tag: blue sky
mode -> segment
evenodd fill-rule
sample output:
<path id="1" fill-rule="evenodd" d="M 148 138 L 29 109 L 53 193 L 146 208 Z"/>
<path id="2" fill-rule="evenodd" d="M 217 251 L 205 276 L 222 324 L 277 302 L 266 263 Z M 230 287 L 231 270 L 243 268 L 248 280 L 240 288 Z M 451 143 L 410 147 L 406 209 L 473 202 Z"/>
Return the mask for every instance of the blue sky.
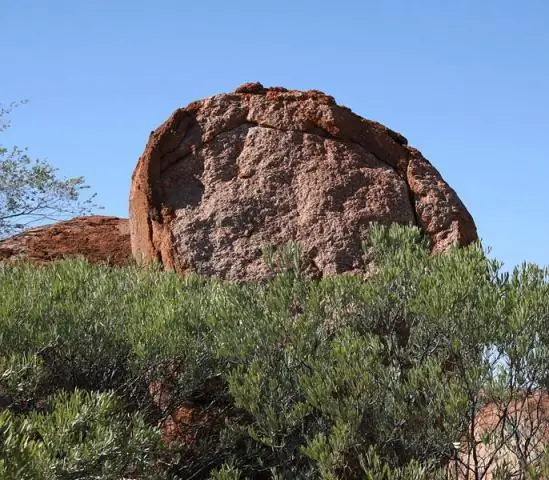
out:
<path id="1" fill-rule="evenodd" d="M 100 213 L 127 217 L 130 176 L 151 132 L 177 108 L 194 100 L 230 90 L 247 81 L 261 81 L 265 86 L 279 85 L 296 89 L 319 89 L 335 97 L 338 102 L 405 135 L 435 165 L 464 201 L 475 219 L 484 244 L 492 247 L 493 256 L 504 261 L 507 269 L 524 260 L 549 265 L 548 173 L 549 91 L 549 1 L 545 0 L 413 0 L 344 1 L 330 2 L 302 0 L 269 2 L 247 1 L 98 0 L 83 2 L 52 0 L 6 0 L 0 3 L 2 42 L 0 49 L 0 103 L 24 99 L 30 100 L 11 115 L 12 127 L 3 135 L 2 144 L 27 146 L 32 156 L 43 158 L 58 167 L 62 176 L 85 176 L 104 208 Z"/>

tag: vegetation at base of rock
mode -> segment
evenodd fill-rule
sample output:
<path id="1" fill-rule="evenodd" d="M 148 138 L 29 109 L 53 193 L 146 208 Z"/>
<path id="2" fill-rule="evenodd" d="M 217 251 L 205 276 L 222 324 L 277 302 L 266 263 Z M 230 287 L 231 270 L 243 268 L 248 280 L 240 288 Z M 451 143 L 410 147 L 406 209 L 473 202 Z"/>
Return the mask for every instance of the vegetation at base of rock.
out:
<path id="1" fill-rule="evenodd" d="M 41 411 L 35 410 L 26 415 L 17 414 L 10 410 L 4 410 L 0 415 L 0 429 L 3 441 L 0 463 L 0 477 L 5 479 L 95 478 L 118 480 L 129 475 L 150 479 L 166 478 L 166 473 L 159 471 L 158 466 L 163 458 L 160 433 L 146 426 L 142 415 L 128 413 L 123 410 L 121 401 L 112 393 L 88 393 L 76 390 L 72 393 L 60 392 L 49 398 Z"/>
<path id="2" fill-rule="evenodd" d="M 295 244 L 266 252 L 268 263 L 277 272 L 270 281 L 238 284 L 130 266 L 114 269 L 81 261 L 56 262 L 39 267 L 24 262 L 0 265 L 0 477 L 7 479 L 123 478 L 308 479 L 447 479 L 455 453 L 453 442 L 461 441 L 464 452 L 497 442 L 495 429 L 479 440 L 471 427 L 484 407 L 492 402 L 508 404 L 519 396 L 548 391 L 549 381 L 549 283 L 549 270 L 525 264 L 508 275 L 476 245 L 431 256 L 426 241 L 417 229 L 374 227 L 363 249 L 375 262 L 375 273 L 366 278 L 347 275 L 313 280 L 302 274 Z M 174 408 L 182 405 L 197 418 L 180 429 L 179 441 L 163 444 L 159 427 Z M 545 451 L 526 451 L 533 443 L 529 437 L 517 467 L 528 478 L 537 478 L 548 463 Z M 151 391 L 151 385 L 169 386 L 169 408 L 158 404 Z M 475 454 L 467 467 L 480 478 L 485 465 Z"/>

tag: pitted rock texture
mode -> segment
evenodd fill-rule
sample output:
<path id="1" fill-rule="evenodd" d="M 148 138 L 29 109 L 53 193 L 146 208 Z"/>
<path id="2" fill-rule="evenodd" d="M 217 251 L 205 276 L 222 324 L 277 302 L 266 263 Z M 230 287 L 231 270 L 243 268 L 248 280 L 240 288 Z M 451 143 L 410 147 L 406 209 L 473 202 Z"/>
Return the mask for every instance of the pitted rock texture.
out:
<path id="1" fill-rule="evenodd" d="M 283 88 L 264 88 L 259 82 L 240 86 L 234 93 L 218 95 L 198 101 L 178 110 L 150 136 L 148 144 L 133 173 L 130 200 L 130 224 L 132 251 L 136 258 L 145 262 L 158 261 L 182 274 L 190 272 L 233 280 L 263 279 L 269 273 L 261 254 L 263 246 L 296 242 L 301 245 L 308 272 L 314 276 L 365 272 L 361 241 L 371 222 L 419 225 L 430 238 L 433 251 L 443 251 L 452 244 L 465 245 L 478 239 L 474 221 L 454 191 L 431 164 L 399 134 L 378 123 L 361 118 L 346 107 L 337 105 L 333 98 L 318 91 L 290 91 Z"/>
<path id="2" fill-rule="evenodd" d="M 102 263 L 119 266 L 127 264 L 131 259 L 131 249 L 128 219 L 105 216 L 88 216 L 75 218 L 70 220 L 30 229 L 6 239 L 0 242 L 0 261 L 13 260 L 24 258 L 39 263 L 78 257 L 82 257 L 92 263 Z"/>

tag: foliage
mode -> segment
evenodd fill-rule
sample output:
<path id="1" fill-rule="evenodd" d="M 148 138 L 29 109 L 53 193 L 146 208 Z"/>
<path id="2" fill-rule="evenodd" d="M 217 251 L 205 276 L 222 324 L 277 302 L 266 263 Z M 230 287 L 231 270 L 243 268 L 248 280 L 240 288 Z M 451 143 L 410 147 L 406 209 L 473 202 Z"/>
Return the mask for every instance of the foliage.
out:
<path id="1" fill-rule="evenodd" d="M 153 479 L 166 478 L 157 468 L 162 458 L 162 445 L 159 433 L 146 426 L 140 414 L 129 415 L 124 412 L 119 401 L 111 394 L 92 394 L 76 391 L 72 394 L 58 393 L 48 400 L 48 413 L 33 412 L 25 418 L 6 410 L 0 413 L 0 477 L 7 480 L 16 479 L 57 479 L 96 478 L 117 480 L 130 474 L 132 478 Z"/>
<path id="2" fill-rule="evenodd" d="M 82 177 L 62 179 L 58 177 L 58 170 L 47 162 L 39 159 L 33 160 L 27 155 L 26 150 L 15 146 L 10 149 L 0 144 L 0 238 L 6 236 L 38 222 L 59 220 L 71 215 L 85 215 L 98 206 L 93 203 L 94 195 L 82 200 L 81 196 L 85 190 L 89 188 Z M 9 127 L 7 116 L 15 104 L 5 107 L 0 107 L 0 134 Z"/>
<path id="3" fill-rule="evenodd" d="M 186 441 L 170 445 L 162 454 L 158 470 L 169 478 L 378 479 L 444 479 L 455 469 L 482 479 L 490 469 L 504 468 L 498 456 L 504 446 L 522 445 L 522 457 L 507 467 L 508 475 L 533 475 L 548 468 L 545 454 L 509 415 L 512 402 L 547 390 L 549 374 L 547 320 L 549 316 L 548 270 L 526 264 L 510 274 L 502 274 L 498 263 L 489 259 L 478 245 L 431 256 L 426 240 L 417 229 L 375 227 L 363 247 L 376 266 L 369 277 L 343 276 L 311 280 L 303 276 L 298 245 L 266 248 L 265 255 L 275 274 L 269 282 L 234 284 L 191 276 L 182 279 L 171 273 L 134 267 L 111 269 L 78 261 L 56 263 L 40 268 L 24 263 L 0 265 L 0 404 L 4 424 L 11 421 L 11 455 L 31 455 L 22 445 L 48 450 L 38 441 L 29 439 L 26 425 L 50 424 L 60 432 L 73 421 L 52 412 L 74 412 L 74 401 L 98 410 L 91 430 L 104 433 L 101 412 L 112 411 L 115 419 L 138 415 L 139 448 L 151 452 L 150 461 L 159 458 L 157 438 L 150 433 L 177 405 L 191 405 L 209 421 L 187 426 Z M 487 433 L 475 427 L 485 406 L 501 403 L 506 431 L 495 426 Z M 64 437 L 66 458 L 85 458 L 88 466 L 103 464 L 98 450 L 91 449 L 85 457 L 71 436 Z M 133 466 L 135 449 L 127 444 L 108 444 L 101 452 L 126 460 Z M 150 393 L 151 381 L 169 387 L 171 406 L 160 409 Z M 58 468 L 55 458 L 41 453 L 45 463 L 27 461 L 29 468 Z M 453 442 L 462 442 L 458 463 Z M 117 406 L 100 408 L 100 400 Z M 6 455 L 6 443 L 0 445 L 0 455 Z M 104 472 L 93 478 L 109 478 Z"/>

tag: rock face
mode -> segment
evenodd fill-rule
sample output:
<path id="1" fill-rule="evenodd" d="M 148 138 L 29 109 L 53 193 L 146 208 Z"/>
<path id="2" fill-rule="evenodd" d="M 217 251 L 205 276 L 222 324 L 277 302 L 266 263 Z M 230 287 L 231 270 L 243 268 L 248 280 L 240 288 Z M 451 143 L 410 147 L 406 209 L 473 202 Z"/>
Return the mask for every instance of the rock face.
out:
<path id="1" fill-rule="evenodd" d="M 227 389 L 219 377 L 206 381 L 195 394 L 197 399 L 184 401 L 178 400 L 176 385 L 178 381 L 176 373 L 164 370 L 164 379 L 160 381 L 154 381 L 149 384 L 149 392 L 154 403 L 163 417 L 160 423 L 163 439 L 168 444 L 177 440 L 189 446 L 195 446 L 199 443 L 216 436 L 218 437 L 227 419 L 237 419 L 232 405 L 222 400 L 224 396 L 222 392 Z"/>
<path id="2" fill-rule="evenodd" d="M 549 443 L 549 395 L 541 390 L 527 394 L 519 391 L 515 398 L 506 401 L 489 403 L 476 413 L 473 424 L 468 428 L 468 438 L 463 439 L 459 452 L 458 469 L 453 461 L 448 470 L 458 471 L 458 479 L 482 478 L 489 480 L 500 478 L 520 478 L 524 476 L 524 465 L 528 465 L 537 472 L 542 462 Z M 510 475 L 506 477 L 497 474 L 498 470 L 505 467 Z"/>
<path id="3" fill-rule="evenodd" d="M 204 275 L 213 275 L 232 280 L 261 279 L 269 272 L 261 257 L 261 248 L 267 244 L 300 243 L 309 273 L 319 276 L 346 272 L 361 273 L 365 268 L 361 247 L 361 240 L 370 222 L 416 224 L 428 234 L 434 251 L 443 251 L 454 243 L 465 245 L 477 239 L 474 221 L 458 197 L 431 164 L 399 134 L 378 123 L 361 118 L 346 107 L 337 105 L 333 98 L 318 91 L 289 91 L 283 88 L 265 88 L 259 83 L 241 85 L 234 93 L 218 95 L 195 102 L 177 111 L 151 135 L 147 146 L 134 171 L 130 199 L 130 223 L 132 250 L 138 261 L 158 261 L 182 274 L 192 271 Z"/>
<path id="4" fill-rule="evenodd" d="M 93 263 L 106 263 L 110 265 L 123 265 L 128 263 L 131 258 L 130 238 L 128 220 L 116 217 L 100 216 L 89 216 L 76 218 L 50 225 L 34 228 L 0 241 L 0 260 L 12 260 L 24 257 L 37 262 L 45 262 L 81 256 Z"/>

